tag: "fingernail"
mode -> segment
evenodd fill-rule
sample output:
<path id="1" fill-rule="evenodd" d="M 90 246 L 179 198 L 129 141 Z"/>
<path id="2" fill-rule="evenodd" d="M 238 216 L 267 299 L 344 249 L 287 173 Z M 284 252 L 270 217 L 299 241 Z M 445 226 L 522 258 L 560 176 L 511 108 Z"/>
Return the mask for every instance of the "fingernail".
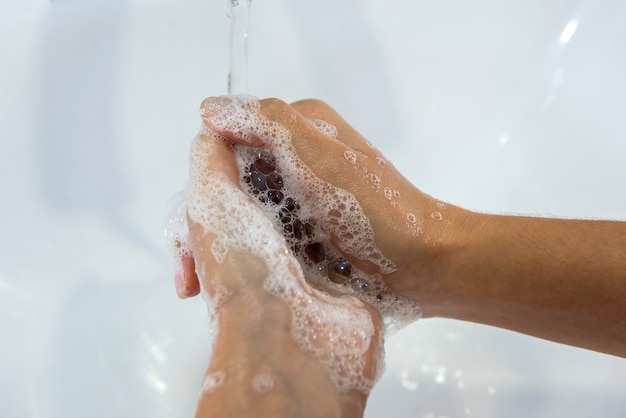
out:
<path id="1" fill-rule="evenodd" d="M 175 273 L 175 285 L 177 294 L 179 298 L 183 299 L 188 297 L 186 283 L 184 275 L 184 271 L 180 271 Z"/>
<path id="2" fill-rule="evenodd" d="M 221 96 L 223 97 L 209 97 L 202 102 L 200 109 L 200 116 L 207 127 L 211 128 L 215 128 L 219 130 L 223 129 L 228 115 L 233 113 L 235 109 L 233 102 L 229 97 Z"/>
<path id="3" fill-rule="evenodd" d="M 260 103 L 258 98 L 250 95 L 238 95 L 233 96 L 209 97 L 202 102 L 200 110 L 201 117 L 205 126 L 230 139 L 238 142 L 247 143 L 251 143 L 255 140 L 251 135 L 259 121 L 259 117 Z"/>

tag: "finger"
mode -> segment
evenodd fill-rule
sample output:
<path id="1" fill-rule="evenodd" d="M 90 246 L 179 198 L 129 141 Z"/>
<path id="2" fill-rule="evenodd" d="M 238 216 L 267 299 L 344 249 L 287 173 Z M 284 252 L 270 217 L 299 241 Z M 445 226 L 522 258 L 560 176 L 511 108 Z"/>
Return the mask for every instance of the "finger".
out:
<path id="1" fill-rule="evenodd" d="M 258 217 L 266 218 L 251 196 L 240 189 L 239 172 L 232 145 L 210 131 L 201 133 L 192 146 L 190 162 L 190 189 L 187 202 L 187 223 L 189 231 L 189 245 L 194 255 L 196 267 L 201 283 L 211 298 L 217 288 L 227 282 L 233 282 L 241 271 L 248 271 L 245 260 L 232 264 L 229 257 L 238 258 L 231 254 L 245 239 L 247 229 L 241 225 L 256 225 Z"/>
<path id="2" fill-rule="evenodd" d="M 367 154 L 368 146 L 364 138 L 362 146 L 356 132 L 327 106 L 314 101 L 298 105 L 305 114 L 323 114 L 340 126 L 343 134 L 350 138 L 362 152 L 353 149 L 345 143 L 327 136 L 314 127 L 304 115 L 291 106 L 277 99 L 266 99 L 259 101 L 249 98 L 236 96 L 232 98 L 211 98 L 202 103 L 203 120 L 207 127 L 234 142 L 279 151 L 295 151 L 297 158 L 321 180 L 350 193 L 357 199 L 376 233 L 377 247 L 399 254 L 404 260 L 410 250 L 398 248 L 403 246 L 396 233 L 406 229 L 406 210 L 419 210 L 413 201 L 417 193 L 408 181 L 381 157 L 370 158 Z"/>
<path id="3" fill-rule="evenodd" d="M 343 155 L 348 147 L 324 134 L 317 129 L 302 115 L 285 103 L 277 99 L 267 99 L 260 101 L 248 101 L 241 97 L 218 97 L 206 99 L 201 106 L 201 113 L 204 124 L 213 132 L 231 141 L 241 144 L 272 149 L 282 146 L 287 142 L 291 142 L 304 163 L 314 170 L 318 176 L 322 174 L 331 181 L 336 177 L 341 177 L 341 168 L 328 159 L 324 159 L 319 163 L 311 164 L 319 155 L 320 148 L 325 150 L 325 154 L 334 155 Z"/>
<path id="4" fill-rule="evenodd" d="M 263 146 L 263 142 L 259 136 L 250 130 L 250 118 L 257 114 L 259 109 L 259 104 L 257 100 L 246 101 L 246 97 L 237 96 L 233 97 L 222 96 L 220 97 L 209 97 L 202 102 L 200 108 L 200 114 L 204 124 L 208 128 L 214 133 L 234 142 L 255 147 L 259 147 Z"/>
<path id="5" fill-rule="evenodd" d="M 195 261 L 193 257 L 189 256 L 182 256 L 180 261 L 182 266 L 181 271 L 177 272 L 175 276 L 175 282 L 177 294 L 182 299 L 195 296 L 200 293 L 200 284 L 195 269 Z"/>
<path id="6" fill-rule="evenodd" d="M 354 193 L 359 201 L 368 205 L 371 193 L 381 192 L 380 179 L 384 164 L 382 159 L 372 158 L 362 152 L 355 150 L 344 143 L 329 137 L 314 127 L 305 116 L 281 100 L 275 99 L 266 99 L 258 101 L 245 97 L 236 96 L 232 98 L 224 97 L 207 99 L 203 102 L 201 112 L 204 123 L 212 130 L 232 141 L 257 147 L 275 148 L 284 148 L 286 143 L 292 146 L 300 160 L 313 171 L 317 177 L 340 188 Z M 343 133 L 358 145 L 358 149 L 369 148 L 363 139 L 328 106 L 313 101 L 300 105 L 315 114 L 316 109 L 322 109 L 323 113 L 341 126 Z M 371 204 L 373 208 L 380 208 L 379 202 Z"/>
<path id="7" fill-rule="evenodd" d="M 234 154 L 228 143 L 213 132 L 203 132 L 197 137 L 192 146 L 190 161 L 190 187 L 192 191 L 197 191 L 203 188 L 207 178 L 211 176 L 215 173 L 223 173 L 235 184 L 239 184 L 238 177 L 239 176 Z"/>
<path id="8" fill-rule="evenodd" d="M 298 106 L 307 114 L 315 114 L 327 117 L 329 123 L 337 124 L 339 140 L 334 140 L 325 135 L 315 128 L 311 129 L 311 125 L 305 115 L 278 99 L 266 99 L 260 101 L 259 113 L 265 119 L 279 124 L 288 130 L 291 142 L 299 158 L 321 179 L 354 194 L 360 202 L 367 206 L 372 193 L 381 191 L 375 179 L 380 179 L 385 161 L 378 157 L 379 153 L 335 111 L 329 106 L 322 102 L 315 100 L 302 101 Z"/>
<path id="9" fill-rule="evenodd" d="M 336 185 L 345 175 L 345 168 L 346 160 L 344 156 L 347 151 L 353 152 L 351 147 L 324 134 L 312 125 L 306 117 L 281 100 L 271 98 L 262 100 L 261 99 L 259 113 L 263 119 L 278 124 L 287 130 L 287 135 L 299 158 L 321 178 Z M 265 143 L 269 138 L 260 137 Z"/>
<path id="10" fill-rule="evenodd" d="M 271 147 L 271 142 L 275 143 L 289 141 L 293 144 L 299 157 L 322 178 L 328 181 L 341 180 L 345 173 L 346 151 L 359 158 L 362 171 L 375 173 L 387 163 L 379 152 L 332 108 L 322 101 L 311 99 L 300 101 L 291 106 L 278 99 L 272 98 L 259 101 L 253 98 L 236 96 L 234 97 L 213 97 L 205 99 L 200 107 L 203 121 L 208 128 L 231 141 L 256 147 Z M 309 119 L 320 119 L 334 126 L 337 130 L 337 138 L 331 138 L 314 127 Z M 323 150 L 323 159 L 320 159 L 320 150 Z M 276 122 L 281 126 L 278 130 L 275 126 Z"/>
<path id="11" fill-rule="evenodd" d="M 307 119 L 312 121 L 321 120 L 334 126 L 337 130 L 337 134 L 336 139 L 343 143 L 355 151 L 372 158 L 379 157 L 380 153 L 359 133 L 333 108 L 323 101 L 316 99 L 307 99 L 295 102 L 289 105 Z"/>
<path id="12" fill-rule="evenodd" d="M 236 181 L 238 174 L 232 151 L 226 142 L 211 132 L 201 132 L 193 142 L 190 157 L 190 179 L 188 201 L 193 200 L 193 196 L 206 194 L 206 180 L 217 171 L 226 174 L 229 180 Z M 200 292 L 201 286 L 200 279 L 202 284 L 211 294 L 212 277 L 205 277 L 214 271 L 213 266 L 214 260 L 207 258 L 211 255 L 202 249 L 206 246 L 210 246 L 212 238 L 207 236 L 202 226 L 195 223 L 187 215 L 187 225 L 189 233 L 189 245 L 193 256 L 181 256 L 182 274 L 176 277 L 176 286 L 179 297 L 184 298 L 195 296 Z M 198 277 L 197 268 L 202 272 L 203 277 Z"/>

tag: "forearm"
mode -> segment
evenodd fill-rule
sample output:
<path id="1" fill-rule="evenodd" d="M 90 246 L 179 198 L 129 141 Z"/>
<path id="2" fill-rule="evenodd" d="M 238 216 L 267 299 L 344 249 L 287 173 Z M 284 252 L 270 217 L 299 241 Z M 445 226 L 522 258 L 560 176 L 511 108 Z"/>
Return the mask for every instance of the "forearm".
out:
<path id="1" fill-rule="evenodd" d="M 438 285 L 438 305 L 432 307 L 433 316 L 449 317 L 497 326 L 555 341 L 626 357 L 626 222 L 571 220 L 468 214 L 468 219 L 457 235 L 454 251 L 447 260 L 446 270 Z"/>
<path id="2" fill-rule="evenodd" d="M 197 418 L 223 417 L 229 416 L 238 417 L 362 417 L 367 396 L 358 392 L 341 393 L 335 386 L 324 369 L 314 357 L 301 351 L 296 345 L 290 333 L 290 314 L 282 302 L 276 300 L 271 304 L 259 304 L 249 299 L 241 298 L 227 303 L 228 307 L 219 316 L 219 330 L 197 409 Z M 261 306 L 272 306 L 269 309 Z"/>
<path id="3" fill-rule="evenodd" d="M 363 219 L 375 234 L 376 245 L 358 249 L 352 246 L 353 234 L 329 230 L 332 240 L 347 252 L 355 266 L 365 271 L 379 272 L 379 267 L 370 254 L 390 260 L 397 268 L 391 273 L 384 272 L 385 285 L 398 294 L 415 299 L 421 305 L 424 316 L 450 317 L 489 324 L 553 340 L 619 355 L 626 356 L 626 223 L 583 221 L 480 215 L 437 201 L 415 189 L 391 164 L 329 106 L 317 101 L 304 101 L 290 106 L 276 99 L 254 101 L 249 98 L 209 98 L 203 102 L 201 113 L 206 127 L 234 143 L 284 152 L 298 165 L 310 167 L 313 175 L 306 171 L 299 177 L 313 179 L 311 186 L 322 180 L 325 190 L 345 190 L 358 200 L 364 215 L 343 226 L 349 229 L 363 228 Z M 337 130 L 330 135 L 313 127 L 309 119 L 324 120 Z M 320 219 L 331 213 L 326 209 L 318 215 Z M 256 125 L 273 128 L 258 129 Z"/>

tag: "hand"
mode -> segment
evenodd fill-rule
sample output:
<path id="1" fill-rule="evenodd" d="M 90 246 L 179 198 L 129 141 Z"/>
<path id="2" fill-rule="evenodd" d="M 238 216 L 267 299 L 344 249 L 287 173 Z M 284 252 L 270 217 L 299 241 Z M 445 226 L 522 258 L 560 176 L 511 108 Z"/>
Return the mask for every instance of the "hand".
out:
<path id="1" fill-rule="evenodd" d="M 187 199 L 190 255 L 183 257 L 183 271 L 177 276 L 179 296 L 197 295 L 202 287 L 219 330 L 198 410 L 198 416 L 251 416 L 249 411 L 254 410 L 255 416 L 290 416 L 301 409 L 312 416 L 324 416 L 329 411 L 341 410 L 348 416 L 357 416 L 362 413 L 367 395 L 376 380 L 380 365 L 382 348 L 381 319 L 377 311 L 351 296 L 336 297 L 312 288 L 305 279 L 299 264 L 290 252 L 285 241 L 252 198 L 238 187 L 239 175 L 231 145 L 210 131 L 204 131 L 195 140 L 191 153 L 190 186 Z"/>
<path id="2" fill-rule="evenodd" d="M 258 102 L 245 98 L 210 98 L 203 103 L 202 112 L 208 135 L 217 135 L 231 142 L 298 157 L 290 161 L 309 170 L 295 182 L 303 191 L 324 184 L 322 193 L 312 193 L 301 204 L 319 210 L 316 199 L 343 190 L 356 199 L 375 247 L 355 247 L 339 228 L 344 219 L 323 219 L 331 213 L 316 212 L 319 221 L 343 257 L 364 273 L 378 274 L 397 295 L 419 300 L 426 316 L 440 316 L 485 323 L 560 342 L 624 356 L 624 234 L 625 222 L 561 220 L 476 214 L 435 200 L 416 189 L 333 110 L 319 101 L 309 100 L 288 105 L 273 98 Z M 294 345 L 294 328 L 293 317 L 298 318 L 297 307 L 266 287 L 274 275 L 262 257 L 231 247 L 221 264 L 206 251 L 221 232 L 199 230 L 190 216 L 193 256 L 184 258 L 185 281 L 179 281 L 182 295 L 196 294 L 200 288 L 193 268 L 196 262 L 209 298 L 226 294 L 218 314 L 220 330 L 216 343 L 208 378 L 221 375 L 222 367 L 240 370 L 229 390 L 227 380 L 216 406 L 233 405 L 224 400 L 267 371 L 251 376 L 258 364 L 271 364 L 272 376 L 278 377 L 282 385 L 275 391 L 283 410 L 263 403 L 274 416 L 288 416 L 304 410 L 318 416 L 326 416 L 319 409 L 331 403 L 307 402 L 324 398 L 336 401 L 326 412 L 341 410 L 360 414 L 367 395 L 357 391 L 324 393 L 324 379 L 328 380 L 338 368 L 328 367 L 328 358 Z M 374 376 L 380 347 L 380 317 L 368 304 L 361 305 L 352 297 L 334 297 L 311 288 L 292 259 L 288 260 L 292 288 L 309 296 L 318 313 L 327 312 L 326 320 L 341 314 L 370 313 L 375 331 L 356 363 L 365 376 Z M 203 167 L 230 161 L 220 169 L 230 174 L 231 189 L 238 182 L 228 145 L 221 152 L 212 150 Z M 252 411 L 258 398 L 243 396 Z M 321 339 L 315 339 L 327 348 L 328 334 Z M 211 390 L 201 399 L 212 400 Z M 315 376 L 303 382 L 301 375 Z M 218 272 L 207 281 L 209 271 Z M 244 315 L 252 308 L 256 315 Z M 273 236 L 272 243 L 284 241 Z M 349 304 L 337 309 L 348 298 Z M 355 231 L 354 224 L 345 225 Z"/>
<path id="3" fill-rule="evenodd" d="M 579 220 L 479 214 L 437 201 L 416 189 L 334 111 L 319 101 L 309 100 L 288 105 L 276 99 L 269 99 L 258 102 L 236 97 L 206 99 L 202 106 L 204 123 L 229 140 L 278 152 L 290 149 L 297 157 L 297 164 L 308 168 L 314 176 L 306 176 L 299 186 L 305 189 L 320 180 L 326 190 L 343 189 L 356 198 L 373 232 L 376 252 L 348 245 L 339 231 L 328 226 L 334 242 L 347 260 L 365 272 L 381 270 L 385 284 L 399 295 L 418 300 L 426 316 L 446 317 L 488 324 L 559 342 L 626 357 L 625 329 L 626 291 L 625 222 Z M 372 260 L 371 253 L 393 263 L 395 271 L 387 273 L 377 259 Z M 327 126 L 321 132 L 308 119 L 322 120 L 336 127 L 336 133 Z"/>
<path id="4" fill-rule="evenodd" d="M 339 231 L 330 231 L 334 242 L 342 251 L 342 256 L 364 272 L 373 274 L 382 272 L 385 284 L 398 295 L 418 300 L 422 307 L 436 305 L 435 295 L 436 279 L 441 276 L 442 263 L 433 261 L 445 258 L 453 228 L 457 232 L 466 214 L 463 210 L 436 200 L 420 191 L 401 175 L 385 157 L 326 104 L 317 100 L 305 100 L 289 105 L 277 99 L 268 99 L 255 103 L 246 98 L 222 98 L 207 98 L 202 105 L 203 120 L 206 126 L 233 142 L 267 149 L 271 152 L 284 152 L 285 142 L 288 142 L 301 162 L 312 171 L 315 177 L 331 187 L 344 190 L 356 198 L 368 221 L 378 253 L 373 255 L 390 261 L 394 269 L 386 269 L 384 265 L 373 263 L 372 252 L 367 248 L 356 248 L 345 241 Z M 311 189 L 311 182 L 298 186 L 304 189 Z M 359 230 L 359 225 L 347 225 L 354 230 Z M 276 140 L 276 130 L 283 139 Z M 316 129 L 316 124 L 326 129 Z"/>

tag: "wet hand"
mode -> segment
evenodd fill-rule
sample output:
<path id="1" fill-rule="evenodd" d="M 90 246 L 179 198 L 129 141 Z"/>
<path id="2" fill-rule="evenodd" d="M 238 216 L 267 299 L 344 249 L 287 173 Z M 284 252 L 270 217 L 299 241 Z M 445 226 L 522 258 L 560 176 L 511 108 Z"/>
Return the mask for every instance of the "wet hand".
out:
<path id="1" fill-rule="evenodd" d="M 255 104 L 244 99 L 222 97 L 206 99 L 202 105 L 203 120 L 206 126 L 233 142 L 263 148 L 277 153 L 287 140 L 301 163 L 310 169 L 316 180 L 306 179 L 298 186 L 305 190 L 318 180 L 329 186 L 346 191 L 355 197 L 372 229 L 376 250 L 352 245 L 353 234 L 344 234 L 327 223 L 333 242 L 344 258 L 368 274 L 382 273 L 386 285 L 400 295 L 416 299 L 421 303 L 428 304 L 428 296 L 436 282 L 441 264 L 432 261 L 442 256 L 439 245 L 451 231 L 450 225 L 461 220 L 458 208 L 442 203 L 421 192 L 402 176 L 389 161 L 330 107 L 324 103 L 316 100 L 305 100 L 289 105 L 277 99 L 265 99 Z M 394 267 L 388 268 L 379 260 L 389 260 Z M 351 227 L 357 230 L 356 220 Z M 321 217 L 332 217 L 329 212 Z"/>
<path id="2" fill-rule="evenodd" d="M 310 286 L 285 240 L 252 197 L 239 187 L 239 172 L 231 144 L 209 130 L 201 133 L 194 142 L 191 153 L 190 184 L 187 200 L 188 210 L 189 254 L 183 257 L 182 274 L 178 274 L 178 292 L 181 297 L 193 296 L 203 290 L 211 314 L 219 324 L 216 348 L 220 355 L 213 359 L 209 374 L 229 363 L 229 354 L 237 346 L 242 349 L 254 341 L 254 348 L 265 347 L 272 354 L 259 361 L 270 361 L 269 369 L 278 374 L 281 367 L 288 368 L 291 361 L 318 371 L 317 375 L 333 383 L 337 394 L 363 399 L 375 383 L 382 360 L 382 321 L 376 310 L 352 296 L 335 297 Z M 238 356 L 255 357 L 258 353 L 245 352 Z M 280 357 L 269 359 L 276 353 L 282 353 Z M 320 382 L 308 381 L 309 386 Z"/>

